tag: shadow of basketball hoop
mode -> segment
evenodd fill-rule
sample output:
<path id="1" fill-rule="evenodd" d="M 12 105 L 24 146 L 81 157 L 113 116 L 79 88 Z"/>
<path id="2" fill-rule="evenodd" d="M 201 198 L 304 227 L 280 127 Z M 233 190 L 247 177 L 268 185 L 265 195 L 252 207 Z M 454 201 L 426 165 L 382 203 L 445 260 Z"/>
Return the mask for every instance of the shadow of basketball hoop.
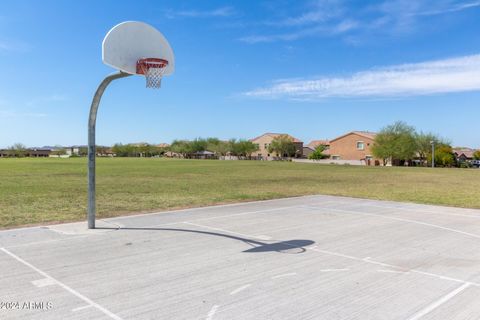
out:
<path id="1" fill-rule="evenodd" d="M 314 241 L 310 240 L 291 240 L 287 241 L 283 241 L 274 243 L 265 243 L 262 245 L 243 251 L 244 252 L 254 253 L 259 252 L 272 252 L 272 251 L 291 254 L 297 254 L 305 252 L 307 246 L 314 244 Z"/>
<path id="2" fill-rule="evenodd" d="M 116 228 L 102 227 L 98 227 L 95 229 L 104 229 L 128 231 L 162 231 L 181 232 L 194 233 L 203 235 L 216 236 L 241 241 L 253 247 L 242 252 L 249 253 L 274 252 L 293 254 L 297 254 L 304 253 L 307 249 L 304 247 L 314 244 L 315 242 L 311 240 L 299 240 L 299 239 L 268 243 L 232 235 L 217 232 L 203 231 L 190 229 L 172 228 L 156 228 L 126 227 Z"/>

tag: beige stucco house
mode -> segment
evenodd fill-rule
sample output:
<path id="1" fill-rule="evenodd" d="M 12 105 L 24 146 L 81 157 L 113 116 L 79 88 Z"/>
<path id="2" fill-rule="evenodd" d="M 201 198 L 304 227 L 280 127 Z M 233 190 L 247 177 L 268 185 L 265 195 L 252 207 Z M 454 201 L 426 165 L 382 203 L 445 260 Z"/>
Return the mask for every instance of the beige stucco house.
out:
<path id="1" fill-rule="evenodd" d="M 298 158 L 302 157 L 303 149 L 303 142 L 296 138 L 287 134 L 277 133 L 266 133 L 262 135 L 249 140 L 258 146 L 259 150 L 252 154 L 252 157 L 255 157 L 259 159 L 266 159 L 264 160 L 272 159 L 278 157 L 283 157 L 275 153 L 271 154 L 268 150 L 269 145 L 271 144 L 272 140 L 279 136 L 284 135 L 290 137 L 295 145 L 296 149 L 296 153 L 295 157 Z"/>
<path id="2" fill-rule="evenodd" d="M 330 145 L 329 149 L 324 152 L 329 155 L 331 160 L 351 160 L 364 161 L 366 165 L 378 165 L 382 162 L 374 158 L 372 154 L 371 148 L 373 145 L 376 134 L 377 133 L 361 131 L 353 131 L 329 141 Z"/>

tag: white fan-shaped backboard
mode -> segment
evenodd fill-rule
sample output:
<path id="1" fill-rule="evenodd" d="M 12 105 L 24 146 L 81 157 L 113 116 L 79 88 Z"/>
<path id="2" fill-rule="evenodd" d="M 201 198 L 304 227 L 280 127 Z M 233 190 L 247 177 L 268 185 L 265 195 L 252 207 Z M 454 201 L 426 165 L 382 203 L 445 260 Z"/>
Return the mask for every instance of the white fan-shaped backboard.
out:
<path id="1" fill-rule="evenodd" d="M 166 38 L 155 28 L 143 22 L 128 21 L 119 24 L 114 27 L 108 32 L 103 41 L 102 50 L 102 58 L 104 63 L 114 68 L 127 73 L 136 74 L 136 65 L 138 60 L 144 58 L 159 58 L 167 60 L 168 62 L 164 75 L 172 74 L 174 70 L 174 54 Z"/>

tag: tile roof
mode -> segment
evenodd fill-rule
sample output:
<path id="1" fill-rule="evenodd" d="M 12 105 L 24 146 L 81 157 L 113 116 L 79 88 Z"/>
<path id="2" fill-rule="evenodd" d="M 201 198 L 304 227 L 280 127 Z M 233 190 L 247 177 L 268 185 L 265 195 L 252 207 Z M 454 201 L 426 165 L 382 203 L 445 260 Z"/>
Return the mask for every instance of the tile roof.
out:
<path id="1" fill-rule="evenodd" d="M 312 140 L 307 146 L 314 148 L 314 149 L 320 145 L 330 146 L 330 141 L 328 140 Z"/>
<path id="2" fill-rule="evenodd" d="M 375 136 L 378 134 L 374 132 L 362 131 L 352 131 L 333 139 L 329 141 L 332 142 L 342 138 L 351 134 L 355 134 L 369 139 L 375 139 Z"/>
<path id="3" fill-rule="evenodd" d="M 465 155 L 466 158 L 473 158 L 473 154 L 474 154 L 476 150 L 469 148 L 455 148 L 451 151 L 457 155 L 457 157 L 463 155 L 461 154 Z"/>
<path id="4" fill-rule="evenodd" d="M 285 135 L 291 138 L 292 138 L 293 142 L 300 143 L 302 143 L 302 141 L 288 134 L 282 133 L 265 133 L 261 135 L 252 139 L 250 139 L 250 141 L 254 141 L 264 136 L 269 136 L 273 138 L 275 138 L 282 135 Z"/>
<path id="5" fill-rule="evenodd" d="M 372 139 L 376 139 L 375 138 L 377 134 L 378 133 L 366 131 L 353 131 L 352 133 L 362 136 Z"/>

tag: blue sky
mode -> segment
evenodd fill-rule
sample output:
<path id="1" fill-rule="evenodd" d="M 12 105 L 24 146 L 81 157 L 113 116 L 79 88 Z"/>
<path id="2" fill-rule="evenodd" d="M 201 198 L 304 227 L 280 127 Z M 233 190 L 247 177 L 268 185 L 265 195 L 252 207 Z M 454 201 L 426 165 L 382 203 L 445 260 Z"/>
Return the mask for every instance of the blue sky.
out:
<path id="1" fill-rule="evenodd" d="M 221 138 L 250 138 L 266 132 L 287 132 L 303 140 L 332 138 L 352 130 L 376 131 L 397 120 L 403 120 L 421 130 L 437 133 L 451 140 L 454 145 L 480 147 L 479 121 L 480 115 L 480 0 L 306 1 L 59 1 L 18 1 L 0 3 L 0 148 L 20 141 L 29 146 L 86 144 L 88 112 L 93 93 L 103 77 L 113 71 L 101 62 L 101 42 L 107 31 L 116 24 L 128 20 L 144 21 L 158 28 L 168 39 L 176 55 L 176 73 L 163 80 L 161 91 L 145 89 L 143 77 L 132 77 L 116 81 L 107 89 L 100 107 L 97 125 L 97 142 L 104 145 L 144 141 L 152 143 L 169 142 L 173 139 L 215 136 Z"/>

